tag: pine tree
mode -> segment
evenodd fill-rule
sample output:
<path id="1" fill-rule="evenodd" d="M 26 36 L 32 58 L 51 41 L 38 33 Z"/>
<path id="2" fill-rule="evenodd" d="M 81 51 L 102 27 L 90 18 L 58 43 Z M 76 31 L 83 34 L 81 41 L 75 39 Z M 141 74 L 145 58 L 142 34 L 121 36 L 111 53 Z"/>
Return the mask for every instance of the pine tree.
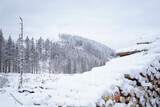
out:
<path id="1" fill-rule="evenodd" d="M 31 68 L 30 65 L 29 58 L 30 60 L 30 40 L 27 35 L 25 42 L 24 55 L 24 72 L 29 73 L 31 69 L 29 68 Z"/>
<path id="2" fill-rule="evenodd" d="M 31 42 L 30 54 L 30 58 L 31 70 L 32 73 L 36 73 L 36 63 L 35 63 L 37 59 L 35 59 L 36 55 L 36 50 L 34 41 L 34 37 L 33 39 L 32 37 Z"/>
<path id="3" fill-rule="evenodd" d="M 40 60 L 44 60 L 43 53 L 43 47 L 44 39 L 43 41 L 42 37 L 40 37 L 36 45 L 36 48 L 38 52 Z"/>
<path id="4" fill-rule="evenodd" d="M 8 41 L 5 47 L 5 51 L 4 49 L 5 53 L 4 60 L 5 65 L 4 69 L 5 67 L 5 72 L 4 70 L 5 73 L 9 72 L 10 73 L 13 66 L 12 67 L 14 55 L 14 44 L 11 38 L 11 36 L 9 36 Z"/>

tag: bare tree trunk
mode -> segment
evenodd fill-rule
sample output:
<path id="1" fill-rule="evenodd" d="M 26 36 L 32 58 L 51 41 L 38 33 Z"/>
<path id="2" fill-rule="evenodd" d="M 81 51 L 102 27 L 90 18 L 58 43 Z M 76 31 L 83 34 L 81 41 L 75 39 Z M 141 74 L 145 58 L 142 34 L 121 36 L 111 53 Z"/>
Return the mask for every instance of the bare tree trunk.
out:
<path id="1" fill-rule="evenodd" d="M 22 84 L 23 78 L 23 20 L 20 16 L 21 23 L 19 24 L 21 24 L 21 28 L 20 41 L 19 40 L 20 44 L 20 81 L 19 88 L 21 88 L 23 83 Z"/>

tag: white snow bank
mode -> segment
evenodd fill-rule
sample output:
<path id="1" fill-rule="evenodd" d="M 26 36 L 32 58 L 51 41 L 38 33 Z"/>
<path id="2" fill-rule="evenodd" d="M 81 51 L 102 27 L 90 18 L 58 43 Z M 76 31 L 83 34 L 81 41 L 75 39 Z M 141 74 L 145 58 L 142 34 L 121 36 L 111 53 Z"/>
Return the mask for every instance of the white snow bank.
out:
<path id="1" fill-rule="evenodd" d="M 160 34 L 157 34 L 157 35 L 144 38 L 141 38 L 137 40 L 137 43 L 142 43 L 149 42 L 153 42 L 159 39 L 160 39 Z"/>

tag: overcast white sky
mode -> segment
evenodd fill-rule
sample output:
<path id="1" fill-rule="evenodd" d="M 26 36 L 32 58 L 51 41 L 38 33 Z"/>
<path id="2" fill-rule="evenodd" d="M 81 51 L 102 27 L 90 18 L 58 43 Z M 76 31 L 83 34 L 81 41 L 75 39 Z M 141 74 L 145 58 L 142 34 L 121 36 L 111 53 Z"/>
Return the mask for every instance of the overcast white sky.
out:
<path id="1" fill-rule="evenodd" d="M 122 48 L 125 47 L 130 46 L 134 44 L 138 38 L 156 34 L 160 33 L 160 0 L 0 0 L 0 27 L 3 31 L 4 36 L 6 38 L 11 34 L 13 38 L 18 38 L 19 32 L 20 32 L 19 25 L 20 19 L 19 21 L 19 16 L 23 17 L 24 21 L 24 33 L 25 37 L 27 36 L 37 38 L 41 37 L 45 38 L 49 37 L 54 38 L 60 33 L 64 33 L 77 35 L 81 36 L 98 41 L 114 49 Z"/>

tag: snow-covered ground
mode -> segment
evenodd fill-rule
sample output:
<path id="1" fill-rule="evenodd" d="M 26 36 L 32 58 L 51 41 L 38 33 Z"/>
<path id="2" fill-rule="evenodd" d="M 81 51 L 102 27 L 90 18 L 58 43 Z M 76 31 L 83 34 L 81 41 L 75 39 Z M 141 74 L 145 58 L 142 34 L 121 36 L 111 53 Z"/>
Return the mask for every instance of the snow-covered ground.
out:
<path id="1" fill-rule="evenodd" d="M 160 51 L 159 44 L 160 40 L 156 40 L 156 42 L 154 42 L 154 46 L 150 47 L 148 52 L 144 52 L 138 53 L 131 55 L 114 59 L 106 63 L 106 65 L 102 67 L 93 68 L 92 71 L 86 72 L 82 74 L 64 75 L 66 74 L 23 74 L 23 89 L 18 90 L 18 86 L 20 78 L 19 74 L 15 74 L 11 73 L 6 75 L 1 73 L 0 77 L 4 77 L 8 78 L 9 82 L 2 88 L 0 88 L 0 107 L 33 107 L 37 106 L 39 107 L 74 106 L 82 106 L 95 107 L 97 103 L 106 103 L 101 101 L 102 97 L 107 93 L 114 93 L 119 89 L 114 86 L 125 86 L 126 91 L 130 91 L 132 87 L 130 87 L 124 77 L 124 74 L 130 74 L 131 77 L 140 78 L 136 76 L 141 72 L 146 73 L 146 69 L 152 64 L 156 69 L 160 69 L 160 63 L 159 65 L 160 57 Z M 160 74 L 158 72 L 155 77 L 160 78 Z M 26 91 L 26 92 L 19 93 L 18 91 Z M 115 106 L 120 107 L 117 103 Z M 124 107 L 123 103 L 121 106 Z M 109 103 L 109 101 L 105 104 Z M 16 102 L 19 101 L 20 103 Z M 22 103 L 23 105 L 19 104 Z"/>

